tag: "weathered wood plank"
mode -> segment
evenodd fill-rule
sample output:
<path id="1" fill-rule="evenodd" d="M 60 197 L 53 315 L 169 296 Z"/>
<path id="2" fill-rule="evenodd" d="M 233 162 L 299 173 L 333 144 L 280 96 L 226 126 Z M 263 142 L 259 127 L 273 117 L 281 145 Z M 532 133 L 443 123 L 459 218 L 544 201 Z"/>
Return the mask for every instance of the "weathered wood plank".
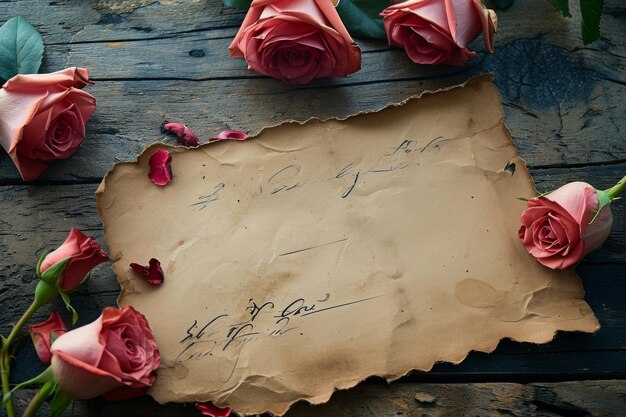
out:
<path id="1" fill-rule="evenodd" d="M 519 384 L 507 383 L 450 384 L 414 384 L 410 383 L 386 385 L 381 383 L 365 383 L 351 390 L 336 392 L 328 403 L 315 406 L 304 403 L 297 404 L 286 416 L 291 417 L 339 416 L 346 417 L 399 417 L 442 417 L 455 416 L 490 417 L 583 417 L 618 416 L 626 405 L 624 394 L 626 387 L 626 381 L 599 380 L 575 382 Z M 99 399 L 88 401 L 76 401 L 62 417 L 90 417 L 120 415 L 163 417 L 182 416 L 199 416 L 192 404 L 170 404 L 161 407 L 147 397 L 127 402 L 108 402 Z M 21 393 L 17 399 L 18 409 L 22 408 L 35 392 L 27 391 Z M 48 415 L 43 412 L 39 416 Z"/>
<path id="2" fill-rule="evenodd" d="M 164 119 L 183 120 L 205 138 L 226 128 L 237 128 L 252 132 L 287 119 L 305 120 L 310 117 L 346 116 L 366 109 L 379 108 L 412 95 L 461 82 L 480 72 L 493 71 L 505 105 L 507 121 L 523 156 L 533 166 L 547 166 L 626 161 L 626 144 L 621 134 L 626 128 L 625 107 L 621 98 L 626 92 L 626 26 L 617 0 L 609 0 L 603 23 L 604 39 L 588 47 L 581 46 L 578 21 L 560 18 L 546 0 L 528 0 L 500 14 L 497 53 L 492 55 L 479 54 L 464 71 L 447 67 L 428 67 L 411 64 L 402 51 L 389 49 L 383 42 L 360 41 L 365 52 L 362 71 L 345 79 L 321 80 L 304 87 L 294 87 L 247 72 L 244 61 L 227 58 L 227 47 L 243 15 L 223 8 L 215 2 L 180 2 L 172 0 L 162 4 L 154 1 L 121 2 L 101 1 L 94 2 L 56 1 L 35 8 L 32 1 L 12 2 L 0 7 L 0 19 L 20 12 L 44 32 L 47 48 L 44 71 L 56 70 L 68 65 L 87 65 L 99 83 L 89 89 L 98 99 L 99 107 L 90 124 L 88 138 L 74 159 L 58 163 L 41 178 L 45 182 L 101 178 L 116 158 L 130 160 L 150 143 L 162 139 L 158 127 Z M 0 183 L 19 183 L 19 177 L 6 154 L 0 157 Z M 141 36 L 130 36 L 131 28 L 140 28 Z M 479 51 L 483 49 L 478 40 L 475 45 Z"/>

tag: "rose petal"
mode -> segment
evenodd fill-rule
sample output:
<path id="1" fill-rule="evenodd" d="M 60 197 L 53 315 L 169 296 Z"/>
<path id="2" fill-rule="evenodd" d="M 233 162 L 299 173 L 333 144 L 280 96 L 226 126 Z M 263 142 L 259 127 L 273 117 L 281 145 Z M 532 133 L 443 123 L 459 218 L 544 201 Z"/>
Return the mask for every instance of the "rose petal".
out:
<path id="1" fill-rule="evenodd" d="M 162 149 L 158 149 L 149 157 L 149 163 L 150 171 L 148 177 L 155 184 L 161 186 L 167 185 L 172 179 L 171 162 L 172 158 L 169 151 Z"/>
<path id="2" fill-rule="evenodd" d="M 209 142 L 215 142 L 223 140 L 239 140 L 239 141 L 247 139 L 248 135 L 244 132 L 235 130 L 226 130 L 221 132 L 215 137 L 209 139 Z"/>
<path id="3" fill-rule="evenodd" d="M 231 413 L 232 409 L 230 407 L 222 408 L 216 407 L 213 403 L 209 402 L 205 402 L 203 403 L 196 403 L 195 405 L 198 410 L 201 414 L 205 416 L 216 417 L 228 417 Z"/>
<path id="4" fill-rule="evenodd" d="M 159 261 L 155 258 L 151 258 L 148 266 L 144 266 L 136 263 L 131 263 L 130 266 L 134 271 L 140 275 L 145 278 L 148 283 L 155 286 L 161 285 L 164 281 L 164 274 Z"/>
<path id="5" fill-rule="evenodd" d="M 195 133 L 185 125 L 181 123 L 164 123 L 162 127 L 164 131 L 170 132 L 176 135 L 179 139 L 185 146 L 194 147 L 198 147 L 200 144 L 199 140 Z"/>
<path id="6" fill-rule="evenodd" d="M 57 338 L 67 332 L 67 329 L 63 321 L 56 311 L 52 311 L 50 316 L 46 321 L 29 326 L 29 331 L 38 356 L 42 362 L 48 366 L 51 362 L 52 355 L 50 350 L 53 338 Z"/>

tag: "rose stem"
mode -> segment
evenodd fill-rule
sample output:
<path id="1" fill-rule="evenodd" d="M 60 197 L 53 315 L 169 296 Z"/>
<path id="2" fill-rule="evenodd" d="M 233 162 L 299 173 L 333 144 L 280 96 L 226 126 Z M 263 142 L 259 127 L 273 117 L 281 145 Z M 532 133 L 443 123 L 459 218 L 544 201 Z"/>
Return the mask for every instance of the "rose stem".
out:
<path id="1" fill-rule="evenodd" d="M 10 351 L 9 353 L 10 346 L 13 342 L 21 329 L 37 310 L 40 306 L 33 302 L 16 324 L 7 338 L 3 341 L 2 348 L 0 351 L 0 365 L 2 389 L 3 396 L 8 394 L 10 391 L 9 381 L 10 367 Z M 11 398 L 5 405 L 8 417 L 14 417 L 14 413 Z"/>
<path id="2" fill-rule="evenodd" d="M 9 382 L 9 368 L 10 356 L 7 351 L 6 355 L 3 347 L 0 353 L 0 370 L 1 374 L 2 390 L 3 396 L 7 395 L 10 391 Z M 12 399 L 11 398 L 3 405 L 6 409 L 7 413 L 7 417 L 14 417 L 14 412 L 13 408 Z"/>
<path id="3" fill-rule="evenodd" d="M 617 184 L 605 191 L 608 193 L 609 197 L 611 200 L 616 198 L 626 187 L 626 176 L 624 176 Z"/>
<path id="4" fill-rule="evenodd" d="M 41 406 L 46 400 L 50 395 L 53 390 L 55 385 L 55 381 L 49 381 L 42 386 L 42 387 L 31 401 L 24 412 L 22 417 L 35 417 L 37 412 Z"/>

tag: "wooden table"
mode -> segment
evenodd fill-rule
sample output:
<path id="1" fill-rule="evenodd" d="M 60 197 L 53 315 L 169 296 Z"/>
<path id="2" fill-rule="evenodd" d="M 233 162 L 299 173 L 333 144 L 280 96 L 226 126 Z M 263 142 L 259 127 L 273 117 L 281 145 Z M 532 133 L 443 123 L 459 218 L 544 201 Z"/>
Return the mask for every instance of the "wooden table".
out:
<path id="1" fill-rule="evenodd" d="M 621 0 L 606 0 L 602 39 L 586 47 L 581 43 L 579 18 L 563 19 L 546 0 L 518 0 L 512 8 L 500 12 L 495 55 L 485 54 L 480 40 L 474 43 L 479 55 L 464 69 L 413 65 L 401 50 L 390 49 L 384 42 L 358 41 L 363 51 L 363 70 L 347 78 L 316 81 L 306 86 L 289 86 L 247 71 L 244 61 L 228 59 L 227 48 L 245 14 L 222 6 L 218 0 L 54 0 L 3 0 L 0 4 L 0 22 L 20 14 L 40 30 L 46 44 L 43 73 L 71 66 L 87 66 L 96 84 L 86 89 L 97 98 L 98 108 L 89 125 L 85 144 L 72 159 L 54 164 L 37 182 L 24 185 L 7 155 L 0 155 L 0 332 L 6 334 L 30 301 L 35 282 L 34 267 L 39 255 L 61 243 L 73 225 L 102 241 L 102 228 L 96 212 L 94 193 L 101 179 L 117 160 L 131 160 L 152 141 L 174 142 L 158 130 L 164 120 L 183 121 L 205 139 L 227 128 L 254 132 L 284 120 L 349 115 L 365 109 L 375 109 L 421 92 L 459 83 L 478 73 L 493 72 L 504 103 L 507 123 L 540 191 L 552 189 L 570 180 L 585 180 L 600 188 L 610 186 L 626 173 L 626 8 Z M 377 379 L 336 395 L 326 406 L 314 407 L 298 404 L 291 416 L 463 416 L 551 416 L 624 415 L 626 400 L 626 334 L 626 201 L 614 205 L 615 226 L 606 244 L 577 267 L 587 292 L 586 298 L 603 326 L 597 334 L 560 334 L 548 345 L 533 345 L 503 341 L 493 354 L 472 353 L 461 365 L 439 364 L 429 373 L 417 373 L 389 386 Z M 197 415 L 193 406 L 158 406 L 148 398 L 110 404 L 102 400 L 74 403 L 67 416 L 170 416 Z M 74 298 L 83 324 L 94 320 L 104 306 L 115 304 L 119 286 L 108 264 L 98 268 Z M 26 379 L 42 369 L 28 341 L 20 351 L 13 376 L 16 381 Z M 43 310 L 35 319 L 45 319 L 49 311 Z M 52 307 L 66 313 L 59 302 Z M 570 2 L 577 17 L 577 2 Z"/>

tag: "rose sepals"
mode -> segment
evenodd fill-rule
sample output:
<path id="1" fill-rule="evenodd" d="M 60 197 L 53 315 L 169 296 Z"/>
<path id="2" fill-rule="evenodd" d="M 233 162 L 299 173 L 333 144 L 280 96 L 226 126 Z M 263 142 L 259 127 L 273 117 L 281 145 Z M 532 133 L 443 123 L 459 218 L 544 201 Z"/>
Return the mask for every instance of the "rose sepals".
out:
<path id="1" fill-rule="evenodd" d="M 40 279 L 48 284 L 56 286 L 60 276 L 63 272 L 66 266 L 71 259 L 71 257 L 68 257 L 54 264 L 48 268 L 41 274 Z"/>
<path id="2" fill-rule="evenodd" d="M 71 312 L 72 312 L 72 325 L 75 325 L 78 319 L 78 314 L 76 310 L 73 307 L 70 302 L 70 296 L 66 292 L 59 290 L 59 294 L 60 294 L 62 299 L 65 304 L 66 308 Z"/>
<path id="3" fill-rule="evenodd" d="M 598 199 L 599 206 L 597 211 L 593 212 L 594 213 L 593 217 L 589 223 L 591 225 L 598 216 L 604 207 L 608 206 L 611 202 L 612 201 L 608 193 L 608 192 L 601 190 L 595 190 L 597 191 Z"/>
<path id="4" fill-rule="evenodd" d="M 2 400 L 3 404 L 10 401 L 12 395 L 15 391 L 31 386 L 36 385 L 40 385 L 54 380 L 53 372 L 50 366 L 41 373 L 35 377 L 27 381 L 25 381 L 15 386 L 10 392 L 3 396 Z"/>
<path id="5" fill-rule="evenodd" d="M 47 282 L 42 279 L 38 283 L 35 290 L 34 300 L 34 304 L 38 306 L 42 306 L 48 303 L 54 299 L 58 295 L 59 291 L 55 284 L 56 283 L 51 284 Z"/>
<path id="6" fill-rule="evenodd" d="M 43 262 L 48 253 L 48 251 L 45 251 L 39 259 L 36 268 L 36 276 L 41 279 L 41 265 Z"/>
<path id="7" fill-rule="evenodd" d="M 66 394 L 59 388 L 58 384 L 55 383 L 52 400 L 49 405 L 50 409 L 49 417 L 60 417 L 72 402 L 73 398 Z"/>

